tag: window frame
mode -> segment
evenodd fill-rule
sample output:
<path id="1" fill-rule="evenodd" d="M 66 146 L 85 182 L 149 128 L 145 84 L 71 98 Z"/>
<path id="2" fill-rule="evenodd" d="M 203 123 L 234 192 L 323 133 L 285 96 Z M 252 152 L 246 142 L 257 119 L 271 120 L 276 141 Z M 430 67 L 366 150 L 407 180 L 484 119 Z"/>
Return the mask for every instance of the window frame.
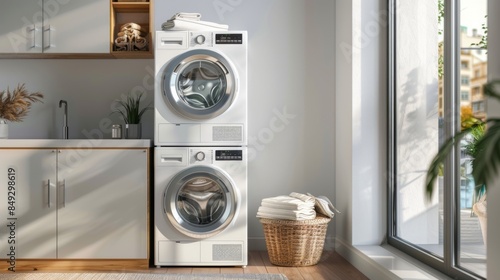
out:
<path id="1" fill-rule="evenodd" d="M 388 0 L 388 88 L 388 171 L 392 176 L 388 176 L 387 227 L 387 243 L 426 264 L 452 277 L 468 280 L 479 279 L 476 275 L 458 266 L 460 249 L 459 232 L 454 229 L 459 229 L 460 221 L 458 211 L 460 211 L 460 184 L 459 171 L 460 165 L 456 163 L 460 156 L 460 149 L 455 149 L 445 162 L 444 186 L 453 186 L 444 188 L 444 199 L 443 203 L 444 213 L 444 236 L 448 237 L 443 239 L 443 258 L 436 256 L 402 239 L 397 236 L 397 170 L 396 161 L 397 157 L 396 138 L 396 104 L 397 100 L 396 89 L 396 48 L 397 44 L 396 31 L 396 10 L 398 6 L 397 0 Z M 461 79 L 460 72 L 462 62 L 460 58 L 460 0 L 444 0 L 444 30 L 449 31 L 444 33 L 444 68 L 446 72 L 443 79 L 445 101 L 440 100 L 436 102 L 444 102 L 444 108 L 448 119 L 444 123 L 445 138 L 449 138 L 460 130 L 460 94 Z"/>

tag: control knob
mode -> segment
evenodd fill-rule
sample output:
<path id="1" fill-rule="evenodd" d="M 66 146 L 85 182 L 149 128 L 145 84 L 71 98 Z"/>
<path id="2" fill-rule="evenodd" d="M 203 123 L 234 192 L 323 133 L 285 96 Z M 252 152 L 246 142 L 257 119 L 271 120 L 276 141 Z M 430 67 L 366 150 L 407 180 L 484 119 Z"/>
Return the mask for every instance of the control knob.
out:
<path id="1" fill-rule="evenodd" d="M 205 153 L 201 151 L 199 153 L 198 151 L 195 155 L 195 159 L 198 161 L 203 161 L 205 158 Z"/>
<path id="2" fill-rule="evenodd" d="M 206 40 L 204 35 L 199 35 L 195 37 L 195 42 L 200 45 L 204 43 L 205 41 Z"/>

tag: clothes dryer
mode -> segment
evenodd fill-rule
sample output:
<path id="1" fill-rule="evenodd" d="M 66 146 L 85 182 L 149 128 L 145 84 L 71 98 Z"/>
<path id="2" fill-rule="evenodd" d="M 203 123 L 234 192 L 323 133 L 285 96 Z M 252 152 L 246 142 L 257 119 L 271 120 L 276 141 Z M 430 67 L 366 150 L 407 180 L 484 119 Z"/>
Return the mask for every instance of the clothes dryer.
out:
<path id="1" fill-rule="evenodd" d="M 245 146 L 247 142 L 247 31 L 242 31 L 156 31 L 155 62 L 155 146 Z"/>
<path id="2" fill-rule="evenodd" d="M 154 214 L 155 218 L 154 243 L 154 262 L 156 266 L 246 266 L 248 253 L 247 244 L 247 151 L 245 147 L 155 147 L 155 167 Z"/>

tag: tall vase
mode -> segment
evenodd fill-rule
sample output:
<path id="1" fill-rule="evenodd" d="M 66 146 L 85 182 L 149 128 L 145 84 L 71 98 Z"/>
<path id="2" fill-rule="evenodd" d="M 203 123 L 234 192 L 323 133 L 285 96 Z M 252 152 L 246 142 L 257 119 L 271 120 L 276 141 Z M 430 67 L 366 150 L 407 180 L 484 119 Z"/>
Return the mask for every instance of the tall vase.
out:
<path id="1" fill-rule="evenodd" d="M 125 127 L 125 139 L 141 139 L 142 137 L 142 130 L 141 123 L 137 124 L 126 124 Z"/>
<path id="2" fill-rule="evenodd" d="M 0 119 L 0 139 L 8 139 L 8 126 L 7 122 L 3 119 Z"/>

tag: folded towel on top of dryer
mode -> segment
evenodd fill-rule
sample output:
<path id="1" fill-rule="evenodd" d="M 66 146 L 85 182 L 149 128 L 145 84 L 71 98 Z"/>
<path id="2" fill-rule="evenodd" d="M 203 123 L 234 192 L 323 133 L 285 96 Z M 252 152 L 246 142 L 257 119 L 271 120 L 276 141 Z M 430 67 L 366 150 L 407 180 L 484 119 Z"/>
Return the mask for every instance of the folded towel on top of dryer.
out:
<path id="1" fill-rule="evenodd" d="M 205 30 L 226 31 L 229 29 L 229 25 L 222 24 L 206 21 L 201 21 L 201 14 L 197 13 L 177 13 L 162 24 L 162 30 L 181 31 L 196 31 Z"/>
<path id="2" fill-rule="evenodd" d="M 171 20 L 174 20 L 179 18 L 198 21 L 201 19 L 201 14 L 199 13 L 194 13 L 181 12 L 174 14 L 171 18 Z"/>
<path id="3" fill-rule="evenodd" d="M 333 210 L 339 213 L 327 198 L 323 196 L 319 197 L 315 197 L 309 194 L 302 194 L 294 192 L 287 196 L 280 196 L 263 199 L 257 213 L 257 218 L 259 218 L 293 220 L 303 220 L 314 219 L 317 212 L 331 218 L 334 215 Z"/>

